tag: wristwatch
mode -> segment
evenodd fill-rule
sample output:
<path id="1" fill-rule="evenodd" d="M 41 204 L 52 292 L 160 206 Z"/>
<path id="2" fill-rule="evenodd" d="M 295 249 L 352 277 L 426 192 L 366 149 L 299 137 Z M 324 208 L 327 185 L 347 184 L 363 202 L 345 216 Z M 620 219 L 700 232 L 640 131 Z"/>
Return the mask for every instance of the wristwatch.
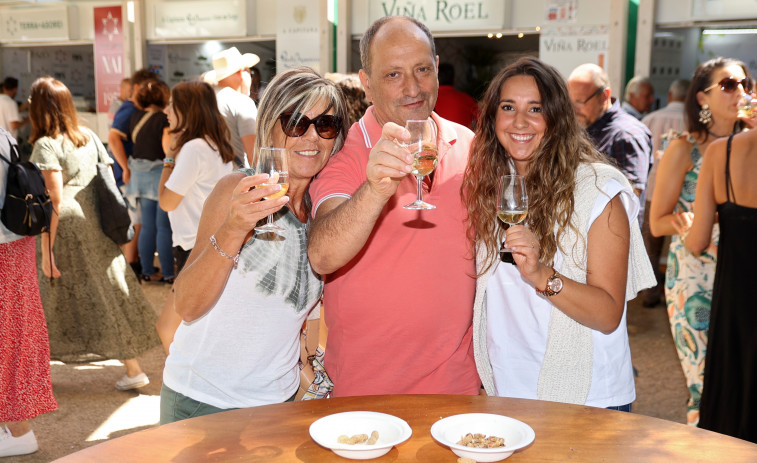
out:
<path id="1" fill-rule="evenodd" d="M 548 278 L 545 289 L 543 290 L 536 288 L 537 293 L 541 294 L 547 297 L 553 296 L 559 293 L 563 288 L 563 281 L 560 274 L 552 267 L 553 275 Z"/>

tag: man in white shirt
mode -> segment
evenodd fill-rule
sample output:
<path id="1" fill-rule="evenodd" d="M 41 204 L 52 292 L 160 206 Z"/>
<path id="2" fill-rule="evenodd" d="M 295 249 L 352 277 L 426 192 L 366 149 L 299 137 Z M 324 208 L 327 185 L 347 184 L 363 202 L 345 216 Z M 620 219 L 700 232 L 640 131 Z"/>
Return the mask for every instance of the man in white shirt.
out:
<path id="1" fill-rule="evenodd" d="M 256 130 L 257 107 L 250 97 L 251 77 L 249 69 L 260 61 L 257 55 L 250 53 L 241 54 L 235 46 L 215 54 L 212 59 L 213 70 L 203 74 L 203 80 L 208 83 L 217 85 L 215 89 L 219 110 L 227 122 L 230 133 L 230 142 L 234 150 L 236 167 L 248 167 L 252 162 Z"/>
<path id="2" fill-rule="evenodd" d="M 2 93 L 0 93 L 0 126 L 6 129 L 16 139 L 18 129 L 28 122 L 28 117 L 21 119 L 19 112 L 19 107 L 17 103 L 14 99 L 18 91 L 18 79 L 9 76 L 5 78 L 2 84 Z"/>
<path id="3" fill-rule="evenodd" d="M 649 227 L 648 213 L 651 208 L 650 204 L 654 188 L 657 167 L 663 152 L 662 137 L 671 130 L 679 134 L 685 130 L 684 109 L 684 101 L 690 85 L 690 81 L 685 79 L 678 79 L 671 83 L 668 92 L 668 105 L 645 116 L 641 121 L 652 131 L 653 153 L 653 164 L 648 177 L 645 214 L 642 230 L 646 249 L 658 280 L 657 287 L 647 289 L 642 292 L 642 304 L 646 307 L 655 307 L 663 298 L 663 287 L 664 277 L 659 269 L 659 262 L 665 238 L 652 236 Z"/>

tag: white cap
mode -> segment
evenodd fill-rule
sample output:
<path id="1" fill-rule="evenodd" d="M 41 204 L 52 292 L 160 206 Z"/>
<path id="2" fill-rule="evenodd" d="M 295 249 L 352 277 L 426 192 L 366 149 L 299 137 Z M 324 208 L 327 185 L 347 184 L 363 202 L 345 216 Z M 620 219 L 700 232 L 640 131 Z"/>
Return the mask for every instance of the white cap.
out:
<path id="1" fill-rule="evenodd" d="M 249 68 L 257 64 L 260 60 L 257 55 L 250 53 L 241 54 L 236 47 L 232 47 L 217 53 L 212 57 L 213 70 L 206 73 L 204 77 L 206 81 L 213 81 L 218 82 L 235 73 L 243 69 Z"/>

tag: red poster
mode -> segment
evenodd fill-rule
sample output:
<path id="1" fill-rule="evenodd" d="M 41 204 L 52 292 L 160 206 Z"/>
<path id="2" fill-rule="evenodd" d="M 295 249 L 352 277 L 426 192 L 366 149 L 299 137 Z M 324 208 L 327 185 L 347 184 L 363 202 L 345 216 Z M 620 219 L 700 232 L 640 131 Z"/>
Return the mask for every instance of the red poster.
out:
<path id="1" fill-rule="evenodd" d="M 121 6 L 112 6 L 108 7 L 94 7 L 94 42 L 95 78 L 97 101 L 97 112 L 107 112 L 112 101 L 118 98 L 120 91 L 120 82 L 124 77 L 124 56 L 122 10 Z"/>

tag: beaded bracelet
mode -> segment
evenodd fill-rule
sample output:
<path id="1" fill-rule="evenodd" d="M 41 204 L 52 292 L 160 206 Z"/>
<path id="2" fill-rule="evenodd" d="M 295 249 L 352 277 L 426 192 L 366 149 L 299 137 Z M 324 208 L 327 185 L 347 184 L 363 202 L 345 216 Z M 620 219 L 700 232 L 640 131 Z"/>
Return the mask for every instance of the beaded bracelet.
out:
<path id="1" fill-rule="evenodd" d="M 239 251 L 236 256 L 232 256 L 225 253 L 219 246 L 216 239 L 215 235 L 211 235 L 209 239 L 211 244 L 216 251 L 222 256 L 233 261 L 234 265 L 233 264 L 234 269 L 237 269 L 239 260 Z"/>
<path id="2" fill-rule="evenodd" d="M 170 157 L 165 157 L 163 161 L 165 163 L 175 164 L 175 159 Z"/>
<path id="3" fill-rule="evenodd" d="M 168 163 L 164 162 L 163 164 L 163 168 L 173 169 L 176 166 L 172 163 Z"/>

